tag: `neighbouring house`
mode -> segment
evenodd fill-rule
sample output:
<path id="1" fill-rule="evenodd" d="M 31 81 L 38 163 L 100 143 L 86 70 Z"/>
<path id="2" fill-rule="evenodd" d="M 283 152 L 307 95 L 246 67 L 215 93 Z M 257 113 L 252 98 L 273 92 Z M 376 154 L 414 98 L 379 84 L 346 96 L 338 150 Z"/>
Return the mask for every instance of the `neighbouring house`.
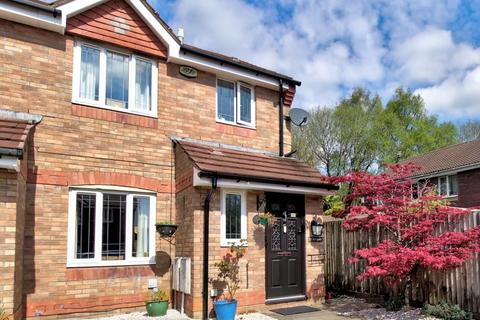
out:
<path id="1" fill-rule="evenodd" d="M 214 266 L 231 244 L 246 238 L 248 247 L 240 272 L 242 281 L 238 296 L 240 311 L 265 308 L 266 304 L 322 300 L 324 295 L 323 243 L 310 238 L 310 224 L 322 214 L 322 197 L 335 191 L 337 186 L 324 183 L 319 173 L 298 160 L 284 156 L 284 146 L 291 143 L 290 122 L 287 116 L 299 82 L 287 76 L 236 59 L 188 45 L 168 27 L 145 0 L 61 0 L 57 1 L 20 0 L 0 2 L 0 303 L 14 319 L 44 317 L 77 317 L 142 307 L 149 287 L 171 290 L 172 263 L 176 257 L 191 258 L 189 295 L 182 297 L 185 313 L 196 318 L 204 317 L 211 309 L 209 277 L 215 274 Z M 177 223 L 178 229 L 173 239 L 162 238 L 155 231 L 155 224 L 162 221 Z M 267 211 L 276 217 L 267 227 L 254 224 L 254 216 Z M 174 292 L 175 307 L 179 308 L 178 293 Z"/>
<path id="2" fill-rule="evenodd" d="M 480 140 L 475 140 L 439 149 L 422 155 L 405 160 L 403 163 L 412 162 L 421 168 L 412 178 L 417 181 L 415 187 L 421 190 L 422 186 L 428 184 L 436 186 L 438 194 L 442 195 L 454 205 L 460 207 L 476 207 L 480 206 L 480 189 L 478 186 L 478 180 L 480 177 Z"/>

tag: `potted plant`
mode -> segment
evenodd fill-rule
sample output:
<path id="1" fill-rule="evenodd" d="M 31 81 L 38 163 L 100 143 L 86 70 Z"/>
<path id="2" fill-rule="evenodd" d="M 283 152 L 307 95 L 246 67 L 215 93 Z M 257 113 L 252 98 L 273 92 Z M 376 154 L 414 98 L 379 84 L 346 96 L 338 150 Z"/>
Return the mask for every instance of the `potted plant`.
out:
<path id="1" fill-rule="evenodd" d="M 225 255 L 222 260 L 214 264 L 218 271 L 216 278 L 211 278 L 209 282 L 223 291 L 216 299 L 213 303 L 215 312 L 218 320 L 234 320 L 237 309 L 237 301 L 235 298 L 236 293 L 240 286 L 240 278 L 239 274 L 240 266 L 240 259 L 244 256 L 246 251 L 245 244 L 245 240 L 243 240 L 238 244 L 232 244 L 230 248 L 230 252 Z"/>
<path id="2" fill-rule="evenodd" d="M 166 291 L 156 288 L 154 288 L 150 294 L 149 298 L 146 302 L 146 308 L 148 316 L 153 317 L 166 315 L 168 307 L 169 301 L 169 295 Z"/>
<path id="3" fill-rule="evenodd" d="M 259 223 L 264 226 L 270 223 L 275 220 L 275 216 L 272 214 L 268 212 L 261 215 L 259 215 Z"/>
<path id="4" fill-rule="evenodd" d="M 156 228 L 158 233 L 163 237 L 172 237 L 175 233 L 178 227 L 176 224 L 173 224 L 170 222 L 163 221 L 165 222 L 160 222 L 156 224 Z"/>

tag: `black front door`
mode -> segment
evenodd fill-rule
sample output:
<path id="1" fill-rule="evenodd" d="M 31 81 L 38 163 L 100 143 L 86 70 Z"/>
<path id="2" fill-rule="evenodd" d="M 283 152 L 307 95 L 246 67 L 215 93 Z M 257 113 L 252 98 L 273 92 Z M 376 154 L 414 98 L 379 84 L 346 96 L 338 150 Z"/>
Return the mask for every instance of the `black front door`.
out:
<path id="1" fill-rule="evenodd" d="M 271 193 L 266 193 L 266 211 L 274 215 L 275 220 L 266 227 L 266 241 L 267 267 L 266 274 L 267 298 L 272 300 L 297 296 L 305 294 L 304 243 L 305 228 L 304 221 L 305 212 L 303 195 Z"/>

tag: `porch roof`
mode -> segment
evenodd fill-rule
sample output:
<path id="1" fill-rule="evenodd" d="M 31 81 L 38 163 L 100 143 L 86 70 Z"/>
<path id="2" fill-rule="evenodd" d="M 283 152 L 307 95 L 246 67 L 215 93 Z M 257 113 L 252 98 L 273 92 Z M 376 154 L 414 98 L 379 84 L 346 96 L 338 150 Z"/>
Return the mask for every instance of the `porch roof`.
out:
<path id="1" fill-rule="evenodd" d="M 0 154 L 13 156 L 22 157 L 25 144 L 30 130 L 34 125 L 31 121 L 25 120 L 5 118 L 0 117 Z"/>
<path id="2" fill-rule="evenodd" d="M 195 142 L 180 140 L 176 140 L 176 143 L 181 146 L 189 158 L 194 164 L 203 176 L 216 176 L 220 178 L 235 179 L 249 181 L 307 187 L 334 190 L 338 189 L 338 186 L 325 182 L 325 178 L 317 171 L 298 159 L 281 157 L 268 153 L 212 143 Z"/>

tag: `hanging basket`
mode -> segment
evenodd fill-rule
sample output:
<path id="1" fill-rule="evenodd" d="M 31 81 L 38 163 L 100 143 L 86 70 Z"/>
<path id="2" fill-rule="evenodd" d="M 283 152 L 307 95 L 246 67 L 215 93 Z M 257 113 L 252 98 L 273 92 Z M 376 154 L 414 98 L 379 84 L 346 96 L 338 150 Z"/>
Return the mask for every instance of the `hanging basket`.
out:
<path id="1" fill-rule="evenodd" d="M 178 227 L 178 225 L 174 224 L 165 224 L 161 223 L 163 224 L 156 224 L 156 229 L 158 233 L 159 233 L 161 237 L 172 237 L 175 233 Z"/>

